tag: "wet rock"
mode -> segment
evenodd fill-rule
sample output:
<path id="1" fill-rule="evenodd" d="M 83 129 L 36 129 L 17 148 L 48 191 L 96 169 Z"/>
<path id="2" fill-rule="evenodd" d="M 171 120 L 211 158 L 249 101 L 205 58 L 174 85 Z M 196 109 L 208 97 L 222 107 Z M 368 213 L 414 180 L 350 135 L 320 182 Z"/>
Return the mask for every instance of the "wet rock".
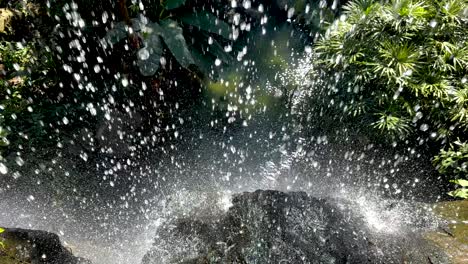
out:
<path id="1" fill-rule="evenodd" d="M 468 263 L 468 200 L 463 200 L 459 201 L 455 201 L 438 203 L 434 205 L 434 210 L 439 216 L 447 221 L 448 225 L 434 232 L 430 232 L 424 235 L 426 239 L 447 253 L 452 263 L 457 264 L 461 264 Z"/>
<path id="2" fill-rule="evenodd" d="M 143 264 L 169 263 L 368 263 L 447 263 L 447 258 L 444 253 L 428 243 L 419 234 L 406 230 L 402 233 L 379 233 L 371 229 L 361 214 L 351 209 L 354 205 L 350 202 L 334 199 L 323 199 L 312 197 L 302 192 L 285 193 L 277 191 L 258 191 L 251 193 L 242 193 L 233 197 L 231 206 L 227 212 L 211 219 L 183 218 L 176 219 L 165 224 L 158 229 L 153 247 L 143 258 Z"/>
<path id="3" fill-rule="evenodd" d="M 33 264 L 90 264 L 91 262 L 81 258 L 76 257 L 60 243 L 58 235 L 49 232 L 38 230 L 32 230 L 12 228 L 8 228 L 4 229 L 0 229 L 0 263 L 5 264 L 28 263 Z"/>

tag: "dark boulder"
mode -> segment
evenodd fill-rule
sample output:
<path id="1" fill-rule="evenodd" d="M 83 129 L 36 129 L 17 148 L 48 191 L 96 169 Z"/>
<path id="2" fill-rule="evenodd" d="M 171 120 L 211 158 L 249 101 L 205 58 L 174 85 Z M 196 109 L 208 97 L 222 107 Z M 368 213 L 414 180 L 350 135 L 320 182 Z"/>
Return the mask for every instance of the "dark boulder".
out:
<path id="1" fill-rule="evenodd" d="M 2 228 L 0 234 L 0 263 L 9 264 L 23 263 L 40 264 L 89 264 L 90 262 L 84 259 L 73 256 L 73 254 L 62 245 L 57 234 L 39 230 L 33 230 L 14 228 Z"/>
<path id="2" fill-rule="evenodd" d="M 447 263 L 446 255 L 429 244 L 416 232 L 406 230 L 395 233 L 379 233 L 369 227 L 362 214 L 351 209 L 354 205 L 350 202 L 336 199 L 323 199 L 312 197 L 302 192 L 285 193 L 277 191 L 257 191 L 252 193 L 243 193 L 234 196 L 229 210 L 218 217 L 199 219 L 193 217 L 174 219 L 166 223 L 158 229 L 153 247 L 143 258 L 143 264 L 172 263 L 344 263 Z"/>

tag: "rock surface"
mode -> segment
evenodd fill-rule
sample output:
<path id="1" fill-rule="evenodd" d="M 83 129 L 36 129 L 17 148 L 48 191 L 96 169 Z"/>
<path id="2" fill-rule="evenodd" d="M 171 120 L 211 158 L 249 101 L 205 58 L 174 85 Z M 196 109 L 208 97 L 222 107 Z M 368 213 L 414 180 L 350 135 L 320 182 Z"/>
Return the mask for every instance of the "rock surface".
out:
<path id="1" fill-rule="evenodd" d="M 199 219 L 193 217 L 173 219 L 158 228 L 153 248 L 143 258 L 143 264 L 172 263 L 317 263 L 448 263 L 447 256 L 440 250 L 429 243 L 418 233 L 403 229 L 396 233 L 378 232 L 369 227 L 362 214 L 350 209 L 354 206 L 348 201 L 314 198 L 303 192 L 284 193 L 277 191 L 258 191 L 251 193 L 242 193 L 233 197 L 231 206 L 228 211 L 218 217 Z"/>
<path id="2" fill-rule="evenodd" d="M 73 256 L 71 252 L 61 245 L 58 235 L 49 232 L 37 230 L 32 230 L 12 228 L 2 228 L 0 234 L 0 264 L 15 264 L 19 263 L 42 264 L 90 264 L 90 262 L 84 259 Z"/>
<path id="3" fill-rule="evenodd" d="M 459 201 L 443 202 L 434 205 L 434 211 L 449 223 L 447 227 L 443 230 L 438 232 L 430 232 L 425 235 L 426 238 L 445 251 L 453 264 L 464 264 L 468 263 L 468 200 L 461 200 Z"/>

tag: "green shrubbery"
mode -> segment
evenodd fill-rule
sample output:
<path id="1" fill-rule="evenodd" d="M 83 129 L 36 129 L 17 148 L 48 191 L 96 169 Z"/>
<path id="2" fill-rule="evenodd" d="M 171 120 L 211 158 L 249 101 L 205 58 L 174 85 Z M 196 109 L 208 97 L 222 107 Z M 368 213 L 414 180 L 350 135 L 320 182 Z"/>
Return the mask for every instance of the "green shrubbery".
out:
<path id="1" fill-rule="evenodd" d="M 441 144 L 442 148 L 447 145 L 449 150 L 444 150 L 433 160 L 440 172 L 455 178 L 466 178 L 466 171 L 468 115 L 468 2 L 464 0 L 395 0 L 387 1 L 355 0 L 345 6 L 343 16 L 332 25 L 321 40 L 316 45 L 316 50 L 319 55 L 319 64 L 328 77 L 325 92 L 337 101 L 337 109 L 349 119 L 359 120 L 393 141 L 398 141 L 410 138 L 414 139 L 429 138 Z"/>

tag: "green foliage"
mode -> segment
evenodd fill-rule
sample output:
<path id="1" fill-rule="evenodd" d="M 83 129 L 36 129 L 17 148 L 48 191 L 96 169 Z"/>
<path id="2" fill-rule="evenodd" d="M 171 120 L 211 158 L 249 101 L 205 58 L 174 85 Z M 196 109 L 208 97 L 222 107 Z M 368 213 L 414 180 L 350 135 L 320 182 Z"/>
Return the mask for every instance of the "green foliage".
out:
<path id="1" fill-rule="evenodd" d="M 150 76 L 154 74 L 158 69 L 160 64 L 160 60 L 163 53 L 163 45 L 159 34 L 154 32 L 163 32 L 157 23 L 153 23 L 143 30 L 143 43 L 144 47 L 139 50 L 137 54 L 137 64 L 139 68 L 142 75 L 146 76 Z"/>
<path id="2" fill-rule="evenodd" d="M 457 179 L 466 177 L 468 174 L 468 142 L 455 141 L 452 145 L 451 143 L 448 150 L 442 149 L 438 155 L 434 159 L 434 163 L 439 172 L 443 174 L 448 174 L 453 176 Z"/>
<path id="3" fill-rule="evenodd" d="M 7 74 L 4 78 L 0 79 L 0 96 L 3 98 L 0 101 L 0 106 L 1 110 L 0 115 L 0 147 L 6 147 L 9 145 L 9 141 L 7 137 L 10 132 L 6 129 L 5 118 L 8 115 L 15 115 L 20 112 L 24 111 L 26 103 L 21 94 L 26 81 L 30 78 L 25 74 L 27 69 L 31 66 L 32 56 L 31 47 L 28 46 L 24 47 L 21 45 L 13 45 L 12 43 L 4 42 L 0 42 L 0 61 L 2 61 L 4 69 Z"/>
<path id="4" fill-rule="evenodd" d="M 460 186 L 462 187 L 448 193 L 451 196 L 458 198 L 468 199 L 468 188 L 465 187 L 468 187 L 468 181 L 466 180 L 459 179 L 457 180 L 453 180 L 449 181 Z"/>
<path id="5" fill-rule="evenodd" d="M 454 197 L 468 199 L 468 181 L 463 179 L 467 177 L 468 173 L 468 143 L 464 142 L 457 141 L 450 145 L 448 150 L 442 149 L 438 155 L 434 158 L 433 162 L 436 167 L 441 174 L 445 174 L 455 178 L 455 180 L 449 181 L 462 187 L 448 193 L 449 195 Z"/>
<path id="6" fill-rule="evenodd" d="M 316 49 L 320 60 L 319 64 L 325 69 L 338 69 L 345 80 L 332 87 L 335 94 L 345 98 L 353 104 L 367 104 L 366 110 L 360 116 L 367 116 L 375 128 L 403 137 L 410 132 L 410 127 L 418 128 L 418 121 L 430 122 L 431 128 L 466 128 L 468 124 L 467 112 L 468 106 L 466 101 L 468 93 L 467 79 L 468 55 L 468 20 L 466 12 L 468 5 L 466 1 L 394 0 L 387 3 L 365 0 L 351 2 L 344 7 L 345 19 L 337 20 L 317 44 Z M 418 129 L 411 129 L 414 133 Z M 349 89 L 348 85 L 355 88 Z"/>
<path id="7" fill-rule="evenodd" d="M 165 0 L 164 3 L 165 8 L 168 10 L 169 10 L 181 7 L 186 1 L 187 0 Z"/>
<path id="8" fill-rule="evenodd" d="M 230 35 L 230 26 L 225 22 L 219 19 L 211 13 L 204 11 L 199 12 L 191 13 L 183 15 L 179 18 L 183 23 L 194 26 L 202 30 L 216 34 L 220 35 L 226 39 L 229 39 Z"/>
<path id="9" fill-rule="evenodd" d="M 231 58 L 225 51 L 216 39 L 225 40 L 230 37 L 230 26 L 225 22 L 208 12 L 203 10 L 188 13 L 182 10 L 180 13 L 171 13 L 171 16 L 165 16 L 166 11 L 178 8 L 182 8 L 185 1 L 176 1 L 167 0 L 160 10 L 156 10 L 159 14 L 157 22 L 152 22 L 147 18 L 143 17 L 131 19 L 132 25 L 130 26 L 123 22 L 117 22 L 113 29 L 108 31 L 104 39 L 104 41 L 113 45 L 128 37 L 135 33 L 143 40 L 143 46 L 137 52 L 137 64 L 142 75 L 147 76 L 151 76 L 155 74 L 159 68 L 164 50 L 168 50 L 174 57 L 181 66 L 187 69 L 192 65 L 196 65 L 198 69 L 208 71 L 206 64 L 206 59 L 210 57 L 211 61 L 207 64 L 213 64 L 214 59 L 218 58 L 227 64 Z M 191 46 L 186 39 L 198 40 L 196 42 L 207 43 L 201 46 L 202 51 L 194 52 L 195 47 Z M 192 33 L 192 30 L 184 30 L 189 27 L 196 27 L 203 34 L 198 34 Z M 205 54 L 201 60 L 199 54 Z M 204 51 L 204 47 L 211 47 Z M 206 42 L 210 39 L 210 43 Z"/>
<path id="10" fill-rule="evenodd" d="M 194 63 L 193 59 L 188 49 L 187 44 L 183 35 L 183 31 L 181 27 L 180 27 L 178 23 L 170 19 L 166 19 L 161 22 L 162 31 L 161 34 L 168 48 L 177 60 L 183 67 L 187 68 Z"/>
<path id="11" fill-rule="evenodd" d="M 394 141 L 413 136 L 430 135 L 444 143 L 455 142 L 449 151 L 442 150 L 433 161 L 442 173 L 458 177 L 466 176 L 466 130 L 468 126 L 468 2 L 449 0 L 392 0 L 383 2 L 367 0 L 356 0 L 348 3 L 344 8 L 343 16 L 332 24 L 325 34 L 316 44 L 315 49 L 319 57 L 319 65 L 327 78 L 326 93 L 340 100 L 346 107 L 339 109 L 351 120 L 356 118 Z M 340 80 L 335 79 L 339 71 Z M 357 108 L 361 111 L 351 111 Z"/>
<path id="12" fill-rule="evenodd" d="M 28 46 L 24 47 L 24 45 L 5 42 L 0 42 L 0 58 L 6 69 L 11 69 L 18 68 L 14 70 L 23 70 L 27 64 L 31 62 L 32 56 L 32 47 Z"/>
<path id="13" fill-rule="evenodd" d="M 32 17 L 38 14 L 39 6 L 38 4 L 31 3 L 27 1 L 8 1 L 11 3 L 0 4 L 0 35 L 11 35 L 15 33 L 14 26 L 15 28 L 15 24 L 22 23 L 25 18 Z"/>

